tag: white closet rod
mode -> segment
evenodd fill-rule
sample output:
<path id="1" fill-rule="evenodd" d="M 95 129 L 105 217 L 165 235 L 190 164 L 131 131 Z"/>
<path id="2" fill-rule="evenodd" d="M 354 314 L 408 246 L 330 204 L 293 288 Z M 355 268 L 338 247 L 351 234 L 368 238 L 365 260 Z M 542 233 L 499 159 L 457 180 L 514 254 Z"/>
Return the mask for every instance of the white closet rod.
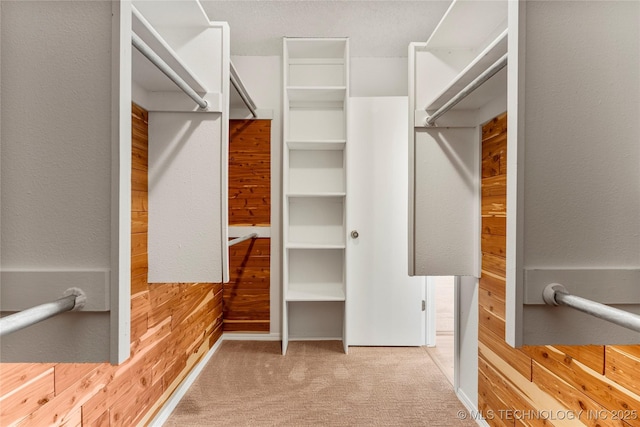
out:
<path id="1" fill-rule="evenodd" d="M 243 241 L 258 237 L 258 234 L 256 233 L 250 233 L 250 234 L 240 237 L 234 239 L 229 241 L 228 244 L 228 246 L 232 246 L 239 243 L 243 242 Z"/>
<path id="2" fill-rule="evenodd" d="M 43 321 L 61 313 L 82 308 L 86 301 L 86 297 L 82 291 L 75 289 L 73 294 L 65 296 L 55 301 L 38 305 L 7 316 L 0 319 L 0 337 L 4 336 Z"/>
<path id="3" fill-rule="evenodd" d="M 204 99 L 192 88 L 159 56 L 138 36 L 134 33 L 132 33 L 132 45 L 171 80 L 182 90 L 199 105 L 201 109 L 206 109 L 209 103 Z"/>
<path id="4" fill-rule="evenodd" d="M 543 292 L 543 299 L 546 304 L 556 306 L 561 305 L 565 305 L 604 320 L 606 320 L 615 324 L 635 331 L 640 332 L 640 316 L 635 314 L 599 303 L 594 301 L 570 294 L 564 286 L 560 284 L 554 283 L 546 286 Z"/>
<path id="5" fill-rule="evenodd" d="M 452 108 L 488 80 L 499 71 L 507 65 L 508 59 L 508 55 L 506 52 L 502 57 L 470 83 L 456 95 L 434 113 L 425 119 L 425 126 L 433 126 L 436 120 Z"/>
<path id="6" fill-rule="evenodd" d="M 257 116 L 256 106 L 255 104 L 249 95 L 240 78 L 233 64 L 230 61 L 230 80 L 232 84 L 251 113 L 254 118 L 258 117 Z"/>

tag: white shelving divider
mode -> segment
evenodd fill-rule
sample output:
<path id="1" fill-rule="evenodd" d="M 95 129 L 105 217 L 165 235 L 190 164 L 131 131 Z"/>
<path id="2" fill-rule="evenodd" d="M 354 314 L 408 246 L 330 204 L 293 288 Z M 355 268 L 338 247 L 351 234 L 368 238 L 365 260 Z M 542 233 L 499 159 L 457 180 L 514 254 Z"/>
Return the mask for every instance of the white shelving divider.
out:
<path id="1" fill-rule="evenodd" d="M 285 355 L 289 340 L 341 340 L 346 353 L 348 346 L 345 330 L 347 300 L 346 267 L 346 209 L 347 203 L 346 178 L 348 85 L 348 38 L 285 38 L 283 42 L 284 77 L 284 110 L 283 117 L 284 133 L 283 192 L 284 196 L 283 314 L 282 350 Z"/>
<path id="2" fill-rule="evenodd" d="M 452 4 L 427 42 L 416 47 L 416 51 L 421 52 L 417 57 L 416 70 L 423 70 L 427 74 L 416 86 L 416 119 L 421 119 L 426 116 L 426 111 L 433 112 L 442 106 L 507 52 L 507 12 L 508 2 L 504 0 L 489 0 L 480 2 L 465 0 L 454 0 Z M 454 108 L 461 110 L 478 108 L 472 94 Z M 493 81 L 500 79 L 506 88 L 506 72 L 494 76 Z M 481 99 L 480 104 L 486 103 L 486 99 Z M 459 29 L 465 27 L 465 32 Z"/>

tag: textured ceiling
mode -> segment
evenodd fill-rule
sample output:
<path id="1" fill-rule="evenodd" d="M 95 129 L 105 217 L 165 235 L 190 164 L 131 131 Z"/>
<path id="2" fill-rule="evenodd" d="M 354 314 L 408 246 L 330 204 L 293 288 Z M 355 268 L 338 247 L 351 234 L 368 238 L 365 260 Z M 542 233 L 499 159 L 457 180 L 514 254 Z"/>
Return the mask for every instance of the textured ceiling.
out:
<path id="1" fill-rule="evenodd" d="M 231 55 L 242 55 L 259 56 L 280 55 L 282 50 L 282 37 L 350 37 L 350 57 L 406 57 L 409 43 L 415 41 L 426 41 L 449 6 L 452 0 L 393 1 L 305 0 L 289 1 L 267 0 L 237 0 L 233 1 L 201 0 L 202 5 L 210 20 L 228 22 L 231 29 Z"/>

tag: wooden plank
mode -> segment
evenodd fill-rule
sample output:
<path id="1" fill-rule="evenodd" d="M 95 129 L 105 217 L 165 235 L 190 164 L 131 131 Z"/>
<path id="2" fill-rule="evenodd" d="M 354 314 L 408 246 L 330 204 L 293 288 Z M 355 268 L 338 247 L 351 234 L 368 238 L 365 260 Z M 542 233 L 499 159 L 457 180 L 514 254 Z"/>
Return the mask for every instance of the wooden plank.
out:
<path id="1" fill-rule="evenodd" d="M 583 393 L 570 385 L 536 362 L 534 360 L 532 368 L 533 381 L 543 390 L 560 402 L 567 408 L 581 408 L 577 411 L 571 412 L 567 411 L 578 418 L 585 425 L 592 427 L 627 427 L 626 423 L 608 413 L 603 406 L 598 404 Z M 595 415 L 604 415 L 602 416 L 593 416 Z"/>
<path id="2" fill-rule="evenodd" d="M 262 321 L 258 321 L 254 320 L 250 321 L 232 320 L 225 320 L 223 323 L 223 328 L 224 332 L 259 332 L 270 333 L 270 323 L 268 320 Z"/>
<path id="3" fill-rule="evenodd" d="M 131 234 L 131 255 L 134 256 L 138 255 L 147 254 L 148 250 L 147 245 L 147 233 L 140 233 L 138 234 Z"/>
<path id="4" fill-rule="evenodd" d="M 67 419 L 63 424 L 62 422 L 61 427 L 81 427 L 82 425 L 82 420 L 81 409 L 79 409 L 74 412 L 68 415 Z"/>
<path id="5" fill-rule="evenodd" d="M 484 326 L 480 326 L 478 330 L 479 338 L 479 342 L 481 343 L 491 350 L 508 364 L 516 371 L 525 378 L 530 381 L 532 376 L 531 369 L 532 359 L 520 349 L 516 349 L 510 346 L 505 342 L 503 337 L 498 336 Z"/>
<path id="6" fill-rule="evenodd" d="M 635 393 L 593 370 L 569 356 L 551 346 L 536 346 L 523 348 L 536 362 L 575 388 L 581 390 L 589 397 L 599 404 L 611 411 L 622 411 L 640 408 L 640 395 Z M 640 426 L 640 419 L 626 421 L 633 426 Z"/>
<path id="7" fill-rule="evenodd" d="M 56 395 L 60 394 L 65 390 L 69 388 L 82 379 L 90 374 L 92 371 L 100 368 L 101 364 L 91 363 L 59 363 L 54 366 L 55 390 Z"/>
<path id="8" fill-rule="evenodd" d="M 230 120 L 229 167 L 228 172 L 229 194 L 229 225 L 269 225 L 271 221 L 270 217 L 271 211 L 271 181 L 270 177 L 271 165 L 270 128 L 271 124 L 269 120 L 255 120 L 250 122 L 245 120 Z"/>
<path id="9" fill-rule="evenodd" d="M 482 197 L 496 197 L 501 196 L 506 199 L 507 179 L 506 175 L 497 175 L 489 177 L 483 178 L 481 181 L 481 193 Z"/>
<path id="10" fill-rule="evenodd" d="M 132 212 L 148 212 L 148 193 L 139 191 L 132 191 L 131 203 L 132 205 Z"/>
<path id="11" fill-rule="evenodd" d="M 506 216 L 506 198 L 502 196 L 491 196 L 487 197 L 483 197 L 481 204 L 481 216 Z"/>
<path id="12" fill-rule="evenodd" d="M 599 373 L 604 375 L 605 365 L 605 351 L 604 346 L 596 345 L 574 346 L 560 346 L 556 345 L 555 348 Z"/>
<path id="13" fill-rule="evenodd" d="M 148 212 L 132 212 L 131 214 L 132 218 L 131 231 L 133 233 L 148 233 Z"/>
<path id="14" fill-rule="evenodd" d="M 485 274 L 491 275 L 492 277 L 504 280 L 506 273 L 506 261 L 505 257 L 498 256 L 483 252 L 482 257 L 482 273 Z"/>
<path id="15" fill-rule="evenodd" d="M 567 407 L 543 390 L 536 384 L 532 382 L 520 375 L 503 359 L 483 344 L 479 343 L 479 365 L 481 368 L 483 363 L 490 365 L 503 379 L 507 380 L 509 384 L 507 398 L 519 402 L 519 406 L 528 412 L 521 414 L 528 416 L 528 419 L 522 419 L 526 425 L 541 425 L 540 421 L 552 421 L 553 425 L 562 426 L 569 425 L 573 426 L 578 425 L 583 425 L 581 421 L 567 417 L 560 418 L 569 412 Z M 553 420 L 548 419 L 550 414 L 556 414 Z"/>
<path id="16" fill-rule="evenodd" d="M 496 235 L 486 234 L 482 233 L 481 238 L 482 252 L 490 254 L 501 257 L 506 257 L 506 236 L 502 235 Z"/>
<path id="17" fill-rule="evenodd" d="M 141 192 L 148 192 L 148 175 L 147 171 L 132 168 L 131 177 L 131 190 Z"/>
<path id="18" fill-rule="evenodd" d="M 147 273 L 145 272 L 144 274 L 140 274 L 136 276 L 131 278 L 131 296 L 133 297 L 142 292 L 148 292 Z"/>
<path id="19" fill-rule="evenodd" d="M 505 320 L 499 317 L 482 306 L 479 306 L 479 324 L 484 327 L 491 331 L 499 337 L 505 337 Z"/>
<path id="20" fill-rule="evenodd" d="M 637 354 L 633 354 L 623 351 L 630 346 L 606 346 L 606 366 L 605 375 L 616 383 L 633 392 L 640 395 L 640 358 Z"/>
<path id="21" fill-rule="evenodd" d="M 482 126 L 482 140 L 486 140 L 499 135 L 507 132 L 507 114 L 506 112 L 494 118 Z"/>
<path id="22" fill-rule="evenodd" d="M 506 216 L 482 216 L 482 234 L 492 235 L 497 236 L 506 236 Z"/>
<path id="23" fill-rule="evenodd" d="M 485 372 L 479 369 L 478 372 L 478 381 L 479 385 L 478 390 L 478 408 L 482 415 L 484 420 L 491 426 L 496 426 L 501 427 L 514 425 L 514 420 L 500 415 L 508 412 L 513 409 L 503 401 L 496 393 L 493 385 Z"/>
<path id="24" fill-rule="evenodd" d="M 116 368 L 108 364 L 100 364 L 97 369 L 91 371 L 81 379 L 77 381 L 70 387 L 64 390 L 53 399 L 47 402 L 31 413 L 25 420 L 25 424 L 34 426 L 45 425 L 56 425 L 63 424 L 73 418 L 78 410 L 88 401 L 109 383 Z"/>
<path id="25" fill-rule="evenodd" d="M 26 378 L 22 378 L 18 381 L 22 384 L 18 388 L 4 395 L 0 398 L 0 419 L 4 425 L 8 425 L 29 416 L 52 400 L 55 395 L 54 367 L 46 363 L 47 369 L 41 370 L 32 368 L 29 373 L 37 373 L 37 375 Z M 16 384 L 16 379 L 14 375 L 10 379 L 11 383 Z M 28 367 L 33 364 L 24 364 Z M 11 364 L 16 367 L 19 364 Z"/>
<path id="26" fill-rule="evenodd" d="M 146 276 L 148 272 L 148 258 L 147 253 L 141 253 L 143 254 L 132 256 L 131 259 L 131 277 L 134 278 L 142 275 Z"/>
<path id="27" fill-rule="evenodd" d="M 498 299 L 502 301 L 506 301 L 506 280 L 502 278 L 498 278 L 492 275 L 487 274 L 483 274 L 479 281 L 479 289 L 486 291 L 489 295 Z"/>
<path id="28" fill-rule="evenodd" d="M 479 288 L 478 293 L 479 303 L 483 308 L 501 319 L 505 319 L 505 305 L 506 305 L 504 300 L 496 297 L 496 295 L 492 293 L 481 288 Z"/>
<path id="29" fill-rule="evenodd" d="M 40 363 L 0 363 L 0 403 L 5 396 L 6 395 L 13 392 L 30 383 L 35 378 L 44 374 L 55 366 L 54 364 Z"/>

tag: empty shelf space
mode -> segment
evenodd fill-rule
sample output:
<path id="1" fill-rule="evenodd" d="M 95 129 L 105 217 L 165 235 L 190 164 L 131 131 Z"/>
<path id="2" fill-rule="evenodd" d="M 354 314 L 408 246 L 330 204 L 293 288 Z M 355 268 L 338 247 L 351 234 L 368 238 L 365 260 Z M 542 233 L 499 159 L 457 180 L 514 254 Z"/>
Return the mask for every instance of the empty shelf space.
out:
<path id="1" fill-rule="evenodd" d="M 344 245 L 345 241 L 344 220 L 344 197 L 288 197 L 288 243 Z"/>
<path id="2" fill-rule="evenodd" d="M 310 105 L 305 107 L 292 107 L 289 109 L 288 126 L 286 138 L 293 141 L 298 141 L 313 140 L 317 141 L 326 140 L 333 141 L 346 139 L 346 130 L 344 110 L 343 105 Z"/>
<path id="3" fill-rule="evenodd" d="M 289 194 L 310 194 L 317 193 L 324 195 L 333 193 L 337 195 L 344 195 L 345 191 L 345 181 L 344 158 L 343 151 L 333 150 L 290 150 L 288 158 L 289 160 L 289 173 L 288 188 Z"/>
<path id="4" fill-rule="evenodd" d="M 343 301 L 345 297 L 344 276 L 344 249 L 317 249 L 303 250 L 289 249 L 288 254 L 289 259 L 288 278 L 288 285 L 286 291 L 286 301 Z"/>

